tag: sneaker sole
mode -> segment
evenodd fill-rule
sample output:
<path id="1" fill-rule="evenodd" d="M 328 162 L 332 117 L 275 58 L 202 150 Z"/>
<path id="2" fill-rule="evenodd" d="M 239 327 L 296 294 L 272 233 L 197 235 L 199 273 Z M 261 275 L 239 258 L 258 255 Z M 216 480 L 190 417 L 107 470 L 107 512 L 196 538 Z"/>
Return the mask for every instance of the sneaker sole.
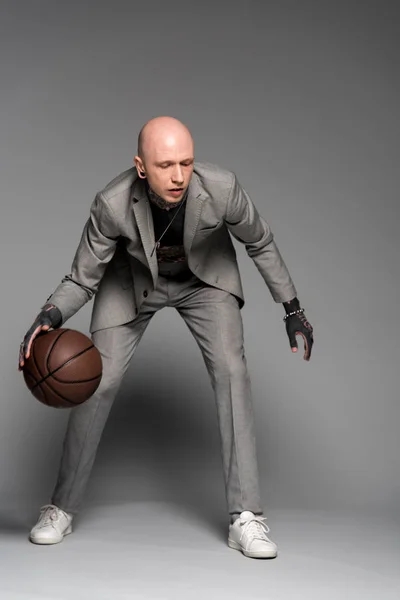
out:
<path id="1" fill-rule="evenodd" d="M 253 558 L 275 558 L 278 554 L 276 550 L 262 551 L 258 551 L 250 552 L 252 551 L 247 551 L 241 547 L 241 545 L 233 540 L 228 539 L 228 546 L 233 549 L 241 551 L 245 556 Z"/>
<path id="2" fill-rule="evenodd" d="M 56 539 L 35 537 L 35 536 L 31 534 L 29 535 L 29 539 L 32 543 L 42 545 L 47 545 L 56 544 L 62 542 L 64 537 L 69 534 L 72 533 L 72 529 L 71 525 L 70 525 L 61 537 Z"/>

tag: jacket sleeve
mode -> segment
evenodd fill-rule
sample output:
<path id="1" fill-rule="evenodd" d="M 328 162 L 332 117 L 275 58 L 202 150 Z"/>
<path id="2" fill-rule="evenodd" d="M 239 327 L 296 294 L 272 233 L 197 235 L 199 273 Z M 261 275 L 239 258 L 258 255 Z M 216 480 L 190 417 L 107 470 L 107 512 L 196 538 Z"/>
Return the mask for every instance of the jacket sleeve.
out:
<path id="1" fill-rule="evenodd" d="M 274 236 L 268 223 L 260 215 L 250 197 L 238 181 L 236 175 L 232 173 L 233 181 L 228 196 L 225 223 L 233 237 L 245 245 L 247 253 L 252 259 L 268 287 L 275 302 L 284 302 L 293 299 L 297 294 L 294 284 L 284 261 L 274 239 Z"/>
<path id="2" fill-rule="evenodd" d="M 45 302 L 54 304 L 60 311 L 62 315 L 62 321 L 60 326 L 78 311 L 84 304 L 90 300 L 97 291 L 107 265 L 115 253 L 116 246 L 119 236 L 118 228 L 111 208 L 101 192 L 98 192 L 90 208 L 90 215 L 84 226 L 80 241 L 73 260 L 70 274 L 65 275 L 58 286 Z"/>

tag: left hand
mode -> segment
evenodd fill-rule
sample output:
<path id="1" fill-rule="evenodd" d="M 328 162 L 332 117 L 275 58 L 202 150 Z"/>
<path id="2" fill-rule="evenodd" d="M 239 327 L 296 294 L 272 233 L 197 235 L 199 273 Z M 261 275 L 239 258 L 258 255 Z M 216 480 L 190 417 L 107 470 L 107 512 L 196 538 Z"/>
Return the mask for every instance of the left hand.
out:
<path id="1" fill-rule="evenodd" d="M 313 328 L 303 313 L 292 315 L 286 319 L 285 324 L 291 348 L 293 353 L 297 352 L 298 348 L 296 337 L 297 334 L 303 336 L 305 351 L 303 357 L 306 361 L 310 361 L 312 347 L 314 342 L 313 333 Z"/>

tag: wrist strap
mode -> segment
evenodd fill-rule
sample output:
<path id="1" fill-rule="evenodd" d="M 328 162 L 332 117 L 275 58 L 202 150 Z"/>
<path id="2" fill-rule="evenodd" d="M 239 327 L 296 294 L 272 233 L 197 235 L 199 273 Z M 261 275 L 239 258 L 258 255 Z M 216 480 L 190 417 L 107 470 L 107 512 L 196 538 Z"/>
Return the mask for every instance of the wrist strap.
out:
<path id="1" fill-rule="evenodd" d="M 299 309 L 286 314 L 283 318 L 283 321 L 286 321 L 288 317 L 293 316 L 291 315 L 299 314 L 304 312 L 304 308 L 301 308 Z"/>

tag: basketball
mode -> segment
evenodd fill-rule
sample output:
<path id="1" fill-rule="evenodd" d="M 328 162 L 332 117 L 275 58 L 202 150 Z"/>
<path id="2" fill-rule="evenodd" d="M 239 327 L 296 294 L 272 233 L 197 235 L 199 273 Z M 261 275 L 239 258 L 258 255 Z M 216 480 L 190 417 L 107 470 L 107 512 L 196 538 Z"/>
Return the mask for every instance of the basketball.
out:
<path id="1" fill-rule="evenodd" d="M 55 330 L 41 331 L 33 341 L 29 358 L 25 360 L 23 371 L 24 381 L 34 397 L 45 405 L 57 408 L 70 408 L 81 404 L 90 398 L 99 386 L 102 375 L 102 363 L 101 356 L 91 339 L 79 331 L 64 328 L 60 328 Z"/>

